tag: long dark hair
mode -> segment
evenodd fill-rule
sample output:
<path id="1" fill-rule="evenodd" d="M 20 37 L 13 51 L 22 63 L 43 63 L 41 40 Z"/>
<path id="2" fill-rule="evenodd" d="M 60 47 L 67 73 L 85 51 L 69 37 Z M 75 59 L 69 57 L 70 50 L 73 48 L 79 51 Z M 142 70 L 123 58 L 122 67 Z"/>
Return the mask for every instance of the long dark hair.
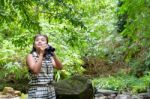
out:
<path id="1" fill-rule="evenodd" d="M 35 41 L 37 37 L 42 36 L 46 38 L 47 43 L 48 45 L 48 36 L 43 34 L 38 34 L 34 36 L 33 41 L 34 39 L 33 46 L 33 47 L 30 53 L 32 53 L 36 51 L 36 48 L 34 47 Z"/>

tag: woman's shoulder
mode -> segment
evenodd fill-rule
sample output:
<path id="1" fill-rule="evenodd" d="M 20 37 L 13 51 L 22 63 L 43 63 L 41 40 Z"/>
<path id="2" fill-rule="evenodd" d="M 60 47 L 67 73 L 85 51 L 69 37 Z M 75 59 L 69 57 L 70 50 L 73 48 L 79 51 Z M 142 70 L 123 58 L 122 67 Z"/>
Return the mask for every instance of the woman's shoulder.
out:
<path id="1" fill-rule="evenodd" d="M 32 56 L 31 52 L 30 54 L 27 54 L 26 58 L 32 57 Z"/>
<path id="2" fill-rule="evenodd" d="M 26 55 L 29 56 L 37 57 L 39 55 L 35 52 L 33 52 Z"/>

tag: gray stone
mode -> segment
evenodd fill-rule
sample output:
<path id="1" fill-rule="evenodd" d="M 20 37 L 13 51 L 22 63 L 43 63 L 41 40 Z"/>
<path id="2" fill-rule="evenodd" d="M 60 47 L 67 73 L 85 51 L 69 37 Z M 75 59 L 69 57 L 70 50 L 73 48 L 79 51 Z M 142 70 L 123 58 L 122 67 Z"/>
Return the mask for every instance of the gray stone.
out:
<path id="1" fill-rule="evenodd" d="M 104 96 L 104 95 L 100 93 L 97 93 L 93 96 L 97 97 L 101 97 Z"/>
<path id="2" fill-rule="evenodd" d="M 131 96 L 129 95 L 120 94 L 115 98 L 118 99 L 131 99 Z"/>
<path id="3" fill-rule="evenodd" d="M 57 99 L 93 99 L 94 95 L 94 91 L 93 89 L 92 82 L 88 79 L 87 78 L 82 76 L 77 75 L 72 77 L 71 78 L 60 81 L 58 83 L 54 83 L 55 88 L 56 92 Z"/>
<path id="4" fill-rule="evenodd" d="M 140 97 L 136 95 L 132 95 L 132 98 L 130 99 L 142 99 Z"/>
<path id="5" fill-rule="evenodd" d="M 100 93 L 106 96 L 113 94 L 117 95 L 119 93 L 117 91 L 109 90 L 101 89 L 97 89 L 97 92 L 95 93 Z"/>
<path id="6" fill-rule="evenodd" d="M 148 93 L 141 93 L 138 95 L 140 98 L 141 99 L 150 99 L 150 94 Z"/>
<path id="7" fill-rule="evenodd" d="M 150 94 L 148 93 L 144 95 L 143 94 L 143 99 L 150 99 Z"/>

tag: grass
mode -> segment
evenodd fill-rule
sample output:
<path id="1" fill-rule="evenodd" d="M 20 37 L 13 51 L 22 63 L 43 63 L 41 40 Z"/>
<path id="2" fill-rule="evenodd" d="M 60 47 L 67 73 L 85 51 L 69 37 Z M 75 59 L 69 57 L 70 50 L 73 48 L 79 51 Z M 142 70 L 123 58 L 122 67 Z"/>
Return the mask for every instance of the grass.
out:
<path id="1" fill-rule="evenodd" d="M 120 93 L 124 91 L 127 92 L 133 93 L 137 93 L 146 92 L 147 90 L 148 85 L 149 87 L 149 83 L 147 82 L 150 82 L 150 76 L 149 74 L 144 76 L 140 78 L 139 78 L 129 75 L 121 75 L 111 76 L 105 77 L 93 78 L 92 81 L 94 87 L 104 89 L 114 90 L 120 92 Z"/>

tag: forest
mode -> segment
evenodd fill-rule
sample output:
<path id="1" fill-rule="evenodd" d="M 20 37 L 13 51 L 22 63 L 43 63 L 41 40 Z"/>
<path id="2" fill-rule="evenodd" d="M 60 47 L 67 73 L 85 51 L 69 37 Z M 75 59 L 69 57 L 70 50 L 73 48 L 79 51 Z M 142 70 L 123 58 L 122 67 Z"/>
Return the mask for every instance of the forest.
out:
<path id="1" fill-rule="evenodd" d="M 55 70 L 54 74 L 55 81 L 59 82 L 61 80 L 66 79 L 74 75 L 78 74 L 89 77 L 91 79 L 93 86 L 99 88 L 115 90 L 120 92 L 125 91 L 133 93 L 137 93 L 146 92 L 150 85 L 150 17 L 150 0 L 1 0 L 0 3 L 0 58 L 0 91 L 2 91 L 5 86 L 11 86 L 25 93 L 26 93 L 26 86 L 28 82 L 29 78 L 28 70 L 26 64 L 26 58 L 27 54 L 31 51 L 33 44 L 33 38 L 36 34 L 41 33 L 47 35 L 49 38 L 49 42 L 56 50 L 55 52 L 59 57 L 63 65 L 63 70 Z"/>

